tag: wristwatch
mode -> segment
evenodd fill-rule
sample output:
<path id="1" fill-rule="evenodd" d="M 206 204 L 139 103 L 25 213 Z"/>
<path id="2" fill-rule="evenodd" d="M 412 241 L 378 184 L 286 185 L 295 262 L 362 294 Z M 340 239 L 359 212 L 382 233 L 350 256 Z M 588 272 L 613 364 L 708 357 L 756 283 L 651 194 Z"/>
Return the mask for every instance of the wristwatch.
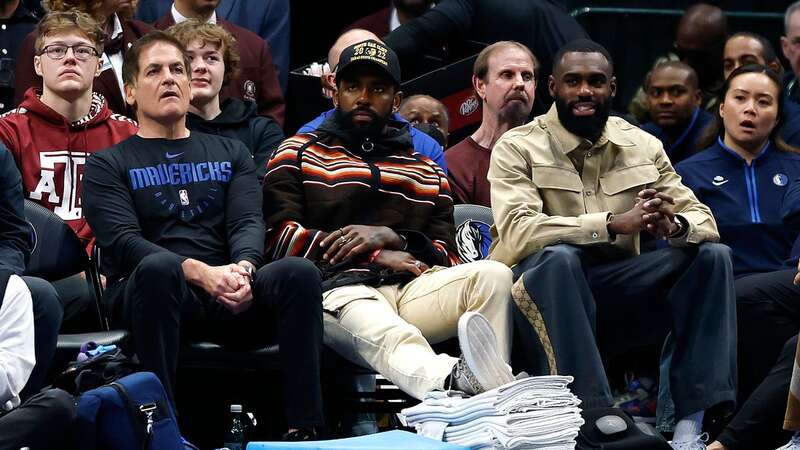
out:
<path id="1" fill-rule="evenodd" d="M 253 265 L 251 264 L 247 264 L 243 266 L 247 272 L 247 276 L 251 285 L 253 285 L 252 284 L 254 280 L 255 269 Z"/>
<path id="2" fill-rule="evenodd" d="M 684 225 L 682 221 L 680 220 L 678 216 L 673 216 L 673 222 L 677 227 L 676 231 L 672 233 L 667 237 L 669 238 L 673 238 L 682 235 L 684 230 Z"/>

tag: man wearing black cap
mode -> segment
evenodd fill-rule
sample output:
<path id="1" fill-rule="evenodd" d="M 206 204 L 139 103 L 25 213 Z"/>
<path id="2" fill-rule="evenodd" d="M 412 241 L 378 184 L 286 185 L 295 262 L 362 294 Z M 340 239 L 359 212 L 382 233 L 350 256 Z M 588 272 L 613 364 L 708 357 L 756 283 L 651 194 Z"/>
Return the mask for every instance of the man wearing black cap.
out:
<path id="1" fill-rule="evenodd" d="M 427 391 L 450 387 L 474 394 L 514 380 L 507 363 L 510 352 L 510 325 L 509 294 L 512 272 L 501 264 L 483 261 L 446 268 L 457 263 L 454 247 L 453 204 L 446 175 L 434 162 L 414 151 L 406 124 L 390 120 L 391 111 L 401 103 L 399 63 L 394 52 L 376 40 L 366 40 L 343 50 L 336 79 L 335 112 L 313 133 L 298 134 L 286 140 L 269 161 L 264 182 L 264 215 L 267 221 L 267 259 L 302 256 L 315 262 L 322 269 L 325 342 L 348 359 L 375 369 L 411 395 L 421 399 Z M 461 358 L 435 353 L 429 345 L 458 335 L 463 354 Z"/>

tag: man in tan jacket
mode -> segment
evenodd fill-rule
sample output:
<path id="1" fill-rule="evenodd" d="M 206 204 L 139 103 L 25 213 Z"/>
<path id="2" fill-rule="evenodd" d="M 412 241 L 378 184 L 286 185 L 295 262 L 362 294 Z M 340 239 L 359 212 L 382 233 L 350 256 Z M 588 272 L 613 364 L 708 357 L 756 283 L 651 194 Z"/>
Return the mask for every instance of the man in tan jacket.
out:
<path id="1" fill-rule="evenodd" d="M 704 410 L 719 404 L 732 406 L 735 398 L 735 307 L 730 249 L 716 242 L 720 236 L 709 208 L 698 201 L 691 191 L 680 183 L 659 140 L 616 117 L 609 118 L 610 103 L 616 89 L 611 57 L 603 47 L 589 40 L 578 40 L 565 45 L 556 55 L 548 87 L 556 102 L 548 113 L 506 133 L 495 145 L 488 175 L 495 223 L 490 257 L 515 267 L 515 275 L 520 278 L 513 292 L 522 313 L 531 323 L 525 343 L 536 342 L 543 344 L 530 352 L 544 351 L 552 372 L 575 375 L 573 389 L 587 407 L 610 405 L 611 397 L 599 350 L 619 352 L 636 345 L 661 342 L 669 330 L 664 359 L 678 420 L 672 447 L 683 449 L 705 449 L 699 438 Z M 645 230 L 670 244 L 652 252 L 639 255 L 639 234 Z"/>

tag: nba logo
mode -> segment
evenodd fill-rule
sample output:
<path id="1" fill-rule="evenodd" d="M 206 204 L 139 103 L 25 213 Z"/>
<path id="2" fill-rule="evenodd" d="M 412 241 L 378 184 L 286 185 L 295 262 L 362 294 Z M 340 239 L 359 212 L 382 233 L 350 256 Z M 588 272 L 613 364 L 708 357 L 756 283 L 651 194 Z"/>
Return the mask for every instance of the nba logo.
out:
<path id="1" fill-rule="evenodd" d="M 183 189 L 182 188 L 179 192 L 180 201 L 181 205 L 188 206 L 189 204 L 189 200 L 187 190 Z"/>

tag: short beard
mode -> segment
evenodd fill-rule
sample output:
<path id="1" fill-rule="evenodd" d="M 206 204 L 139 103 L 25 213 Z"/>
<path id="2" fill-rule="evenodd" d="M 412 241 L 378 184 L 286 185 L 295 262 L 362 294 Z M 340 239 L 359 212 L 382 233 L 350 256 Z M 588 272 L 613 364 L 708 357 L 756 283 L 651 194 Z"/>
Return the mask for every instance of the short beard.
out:
<path id="1" fill-rule="evenodd" d="M 602 102 L 597 102 L 595 108 L 595 112 L 592 116 L 584 117 L 579 117 L 572 114 L 572 106 L 579 101 L 569 103 L 556 96 L 555 102 L 559 120 L 565 129 L 578 136 L 589 140 L 594 143 L 600 137 L 609 117 L 611 105 L 610 98 Z"/>
<path id="2" fill-rule="evenodd" d="M 383 133 L 384 129 L 388 122 L 389 118 L 387 117 L 382 118 L 370 109 L 366 108 L 362 109 L 357 108 L 347 113 L 340 112 L 341 116 L 341 124 L 343 129 L 347 130 L 350 135 L 359 143 L 367 137 L 374 141 Z M 368 124 L 356 124 L 353 118 L 356 112 L 361 112 L 369 114 L 373 120 Z"/>
<path id="3" fill-rule="evenodd" d="M 526 123 L 530 114 L 531 108 L 528 108 L 526 104 L 516 101 L 510 103 L 504 108 L 501 109 L 499 113 L 500 122 L 509 124 L 511 128 L 520 126 Z"/>

